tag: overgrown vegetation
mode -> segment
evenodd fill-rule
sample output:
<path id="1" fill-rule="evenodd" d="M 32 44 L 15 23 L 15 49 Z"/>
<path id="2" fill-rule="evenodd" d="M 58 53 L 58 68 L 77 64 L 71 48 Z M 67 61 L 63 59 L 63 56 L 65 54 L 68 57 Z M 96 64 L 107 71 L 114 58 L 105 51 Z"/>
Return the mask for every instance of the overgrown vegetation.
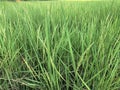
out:
<path id="1" fill-rule="evenodd" d="M 106 2 L 100 1 L 102 2 L 41 2 L 28 2 L 14 3 L 4 2 L 0 3 L 0 90 L 120 90 L 120 28 L 120 6 L 119 2 Z"/>

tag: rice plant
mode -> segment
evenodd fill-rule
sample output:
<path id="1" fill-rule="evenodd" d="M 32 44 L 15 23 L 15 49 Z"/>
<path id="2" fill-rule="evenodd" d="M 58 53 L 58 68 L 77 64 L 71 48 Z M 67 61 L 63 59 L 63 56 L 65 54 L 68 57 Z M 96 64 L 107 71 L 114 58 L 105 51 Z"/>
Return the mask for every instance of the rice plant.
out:
<path id="1" fill-rule="evenodd" d="M 119 1 L 97 1 L 83 2 L 79 1 L 73 2 L 64 1 L 64 2 L 59 1 L 43 2 L 21 2 L 17 3 L 13 2 L 1 2 L 0 5 L 0 90 L 120 90 L 120 28 L 120 5 Z"/>

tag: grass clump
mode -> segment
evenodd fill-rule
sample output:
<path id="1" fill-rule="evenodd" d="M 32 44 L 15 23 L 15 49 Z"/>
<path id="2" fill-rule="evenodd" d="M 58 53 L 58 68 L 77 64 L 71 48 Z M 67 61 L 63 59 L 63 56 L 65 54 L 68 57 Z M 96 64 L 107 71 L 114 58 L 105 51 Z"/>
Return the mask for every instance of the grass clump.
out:
<path id="1" fill-rule="evenodd" d="M 103 1 L 97 2 L 92 2 L 31 2 L 23 2 L 17 3 L 5 2 L 1 2 L 0 9 L 0 89 L 3 90 L 44 90 L 42 89 L 49 90 L 102 90 L 119 90 L 120 88 L 120 35 L 120 10 L 118 2 L 107 2 Z"/>

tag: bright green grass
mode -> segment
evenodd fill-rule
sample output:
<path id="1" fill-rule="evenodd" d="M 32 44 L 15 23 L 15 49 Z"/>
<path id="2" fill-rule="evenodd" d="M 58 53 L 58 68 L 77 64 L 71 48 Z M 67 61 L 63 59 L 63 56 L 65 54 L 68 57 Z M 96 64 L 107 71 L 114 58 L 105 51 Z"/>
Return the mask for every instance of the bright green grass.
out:
<path id="1" fill-rule="evenodd" d="M 120 90 L 120 2 L 108 2 L 102 1 L 100 2 L 26 2 L 28 3 L 23 2 L 19 3 L 5 2 L 0 2 L 0 90 Z"/>

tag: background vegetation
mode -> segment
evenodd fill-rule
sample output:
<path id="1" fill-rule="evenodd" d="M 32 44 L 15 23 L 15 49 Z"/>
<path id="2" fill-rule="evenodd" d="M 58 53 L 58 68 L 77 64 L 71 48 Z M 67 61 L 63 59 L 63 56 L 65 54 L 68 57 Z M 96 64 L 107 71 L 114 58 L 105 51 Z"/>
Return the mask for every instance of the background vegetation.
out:
<path id="1" fill-rule="evenodd" d="M 14 3 L 15 1 L 55 1 L 55 0 L 0 0 L 0 1 L 13 1 Z M 57 0 L 56 1 L 57 1 Z"/>
<path id="2" fill-rule="evenodd" d="M 120 28 L 120 2 L 106 2 L 100 1 L 102 2 L 46 2 L 33 2 L 35 3 L 27 2 L 16 3 L 2 2 L 0 4 L 0 90 L 62 90 L 120 90 Z"/>

